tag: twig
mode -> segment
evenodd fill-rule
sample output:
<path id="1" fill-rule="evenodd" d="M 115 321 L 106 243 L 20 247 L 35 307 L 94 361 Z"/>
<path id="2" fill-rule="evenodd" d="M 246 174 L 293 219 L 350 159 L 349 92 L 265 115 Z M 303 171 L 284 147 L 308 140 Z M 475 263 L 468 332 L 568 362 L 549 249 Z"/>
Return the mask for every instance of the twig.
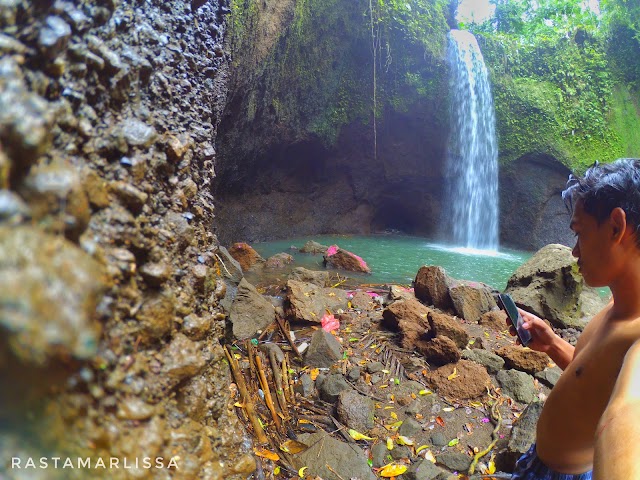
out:
<path id="1" fill-rule="evenodd" d="M 332 467 L 327 464 L 325 464 L 326 468 L 328 469 L 340 479 L 338 480 L 344 480 Z"/>
<path id="2" fill-rule="evenodd" d="M 290 331 L 286 328 L 281 317 L 277 316 L 276 317 L 276 321 L 283 335 L 299 358 L 302 358 L 302 356 L 298 350 L 298 349 L 295 344 L 292 340 L 290 335 Z"/>
<path id="3" fill-rule="evenodd" d="M 282 378 L 284 385 L 284 389 L 285 401 L 288 403 L 293 403 L 295 398 L 292 389 L 290 389 L 290 385 L 288 369 L 287 360 L 286 355 L 282 362 L 281 370 L 282 374 Z"/>
<path id="4" fill-rule="evenodd" d="M 284 416 L 288 418 L 289 414 L 282 381 L 282 373 L 279 366 L 276 357 L 275 352 L 272 348 L 269 352 L 269 358 L 271 366 L 274 382 L 276 386 L 276 393 L 277 399 L 281 409 Z"/>
<path id="5" fill-rule="evenodd" d="M 358 443 L 345 431 L 346 427 L 339 422 L 335 417 L 331 416 L 331 419 L 341 435 L 350 443 Z"/>
<path id="6" fill-rule="evenodd" d="M 275 408 L 270 391 L 269 385 L 267 381 L 266 376 L 263 369 L 261 359 L 259 355 L 255 355 L 254 359 L 255 361 L 258 372 L 260 383 L 265 397 L 265 401 L 269 410 L 270 411 L 275 424 L 278 429 L 280 428 L 280 419 L 276 412 Z"/>
<path id="7" fill-rule="evenodd" d="M 500 400 L 496 400 L 493 405 L 491 411 L 492 416 L 496 421 L 496 425 L 492 433 L 493 439 L 487 448 L 479 452 L 475 455 L 473 460 L 469 468 L 468 473 L 470 475 L 472 475 L 479 460 L 488 453 L 490 452 L 497 442 L 499 438 L 498 433 L 502 423 L 502 418 L 499 409 Z"/>
<path id="8" fill-rule="evenodd" d="M 224 346 L 224 350 L 230 365 L 233 376 L 240 392 L 243 408 L 253 428 L 259 443 L 263 444 L 268 443 L 268 440 L 258 417 L 255 411 L 255 407 L 247 390 L 246 384 L 237 364 L 236 360 L 230 352 L 227 346 Z"/>
<path id="9" fill-rule="evenodd" d="M 222 265 L 224 269 L 231 278 L 233 276 L 229 271 L 224 263 L 218 254 L 214 254 L 216 258 Z"/>

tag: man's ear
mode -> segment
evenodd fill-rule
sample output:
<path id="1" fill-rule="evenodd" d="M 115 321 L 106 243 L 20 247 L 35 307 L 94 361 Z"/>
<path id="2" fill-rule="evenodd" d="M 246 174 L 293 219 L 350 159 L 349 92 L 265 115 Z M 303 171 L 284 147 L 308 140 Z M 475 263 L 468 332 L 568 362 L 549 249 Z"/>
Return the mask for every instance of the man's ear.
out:
<path id="1" fill-rule="evenodd" d="M 625 235 L 629 229 L 627 229 L 626 213 L 621 207 L 617 207 L 612 210 L 610 215 L 610 219 L 614 241 L 620 241 Z"/>

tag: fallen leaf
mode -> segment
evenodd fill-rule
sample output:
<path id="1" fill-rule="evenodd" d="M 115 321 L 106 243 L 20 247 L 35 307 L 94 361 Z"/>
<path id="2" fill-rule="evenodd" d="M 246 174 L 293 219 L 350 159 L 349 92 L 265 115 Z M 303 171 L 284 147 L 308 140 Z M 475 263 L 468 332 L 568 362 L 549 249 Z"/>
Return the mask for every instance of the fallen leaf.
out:
<path id="1" fill-rule="evenodd" d="M 274 452 L 272 452 L 266 449 L 262 448 L 255 447 L 254 452 L 257 456 L 269 459 L 269 460 L 278 461 L 280 458 L 278 454 Z"/>
<path id="2" fill-rule="evenodd" d="M 365 435 L 353 429 L 349 429 L 348 432 L 351 437 L 355 440 L 373 440 L 373 438 Z"/>
<path id="3" fill-rule="evenodd" d="M 306 466 L 299 469 L 298 474 L 301 479 L 304 478 L 305 471 L 308 467 Z"/>
<path id="4" fill-rule="evenodd" d="M 235 407 L 243 408 L 245 406 L 241 403 L 239 402 L 237 402 L 235 403 L 234 404 Z"/>
<path id="5" fill-rule="evenodd" d="M 397 443 L 400 445 L 405 445 L 412 446 L 414 445 L 414 441 L 407 437 L 402 435 L 399 435 L 397 439 Z"/>
<path id="6" fill-rule="evenodd" d="M 416 453 L 417 456 L 421 451 L 428 449 L 430 447 L 427 445 L 422 445 L 417 448 L 415 453 Z"/>
<path id="7" fill-rule="evenodd" d="M 447 377 L 448 380 L 452 380 L 458 377 L 459 376 L 457 372 L 457 368 L 455 366 L 453 371 L 454 372 Z"/>
<path id="8" fill-rule="evenodd" d="M 425 390 L 420 390 L 419 393 L 421 395 L 429 395 L 433 393 L 432 391 L 424 389 Z"/>
<path id="9" fill-rule="evenodd" d="M 276 466 L 273 471 L 274 475 L 279 475 L 281 470 L 280 466 Z"/>
<path id="10" fill-rule="evenodd" d="M 443 411 L 448 412 L 450 412 L 454 410 L 454 408 L 450 407 L 447 407 L 443 408 Z"/>
<path id="11" fill-rule="evenodd" d="M 445 421 L 441 418 L 443 417 L 437 416 L 435 420 L 441 427 L 444 427 L 445 425 Z"/>
<path id="12" fill-rule="evenodd" d="M 286 453 L 296 454 L 304 451 L 308 449 L 308 445 L 298 441 L 294 440 L 288 440 L 280 445 L 280 449 Z"/>
<path id="13" fill-rule="evenodd" d="M 436 459 L 432 452 L 429 450 L 426 452 L 425 453 L 424 457 L 427 461 L 428 460 L 435 464 L 436 463 Z"/>
<path id="14" fill-rule="evenodd" d="M 457 438 L 455 438 L 448 442 L 448 446 L 454 446 L 458 444 L 459 443 L 459 439 Z"/>
<path id="15" fill-rule="evenodd" d="M 320 373 L 319 368 L 315 368 L 310 371 L 310 376 L 313 381 L 315 381 L 319 374 Z"/>
<path id="16" fill-rule="evenodd" d="M 379 472 L 378 472 L 381 477 L 394 477 L 402 474 L 407 471 L 407 466 L 393 463 L 392 464 L 388 464 L 381 468 Z"/>
<path id="17" fill-rule="evenodd" d="M 394 446 L 393 440 L 389 437 L 387 437 L 386 442 L 386 446 L 388 450 L 393 450 Z"/>
<path id="18" fill-rule="evenodd" d="M 390 412 L 390 416 L 395 420 L 399 419 L 398 418 L 398 416 L 396 412 Z"/>

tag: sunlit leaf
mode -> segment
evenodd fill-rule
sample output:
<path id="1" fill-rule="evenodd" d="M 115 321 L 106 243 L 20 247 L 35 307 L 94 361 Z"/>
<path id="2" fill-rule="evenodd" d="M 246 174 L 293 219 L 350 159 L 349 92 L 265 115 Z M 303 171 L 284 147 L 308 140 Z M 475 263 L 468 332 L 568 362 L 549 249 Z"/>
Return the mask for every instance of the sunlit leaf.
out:
<path id="1" fill-rule="evenodd" d="M 263 448 L 255 447 L 254 452 L 257 456 L 269 459 L 269 460 L 278 461 L 280 458 L 278 454 L 276 453 Z"/>
<path id="2" fill-rule="evenodd" d="M 395 420 L 399 419 L 398 418 L 398 416 L 396 412 L 390 412 L 390 416 Z"/>
<path id="3" fill-rule="evenodd" d="M 315 368 L 310 371 L 310 376 L 313 381 L 315 381 L 319 374 L 319 368 Z"/>
<path id="4" fill-rule="evenodd" d="M 455 438 L 448 442 L 448 446 L 454 446 L 458 444 L 459 443 L 459 439 L 457 438 Z"/>
<path id="5" fill-rule="evenodd" d="M 240 402 L 236 402 L 235 404 L 234 402 L 234 406 L 239 408 L 243 408 L 244 406 L 245 405 Z"/>
<path id="6" fill-rule="evenodd" d="M 450 412 L 454 410 L 454 408 L 450 407 L 447 407 L 443 408 L 443 411 L 448 412 Z"/>
<path id="7" fill-rule="evenodd" d="M 388 450 L 393 450 L 394 446 L 393 440 L 389 437 L 387 437 L 386 442 L 386 446 Z"/>
<path id="8" fill-rule="evenodd" d="M 436 459 L 432 452 L 429 450 L 426 452 L 425 453 L 424 458 L 429 461 L 435 464 L 436 463 Z"/>
<path id="9" fill-rule="evenodd" d="M 280 466 L 276 466 L 273 471 L 274 475 L 279 475 L 281 470 Z"/>
<path id="10" fill-rule="evenodd" d="M 397 439 L 397 443 L 400 445 L 406 445 L 410 446 L 414 445 L 414 441 L 407 437 L 402 435 L 399 435 Z"/>
<path id="11" fill-rule="evenodd" d="M 491 474 L 495 473 L 496 469 L 496 466 L 494 461 L 492 460 L 490 460 L 488 466 L 488 473 Z"/>
<path id="12" fill-rule="evenodd" d="M 301 468 L 300 468 L 298 472 L 298 474 L 301 479 L 304 478 L 305 472 L 305 470 L 309 467 L 305 466 Z"/>
<path id="13" fill-rule="evenodd" d="M 416 455 L 417 455 L 422 451 L 427 449 L 430 447 L 427 445 L 420 445 L 416 450 Z"/>
<path id="14" fill-rule="evenodd" d="M 447 377 L 448 380 L 452 380 L 458 377 L 459 376 L 457 372 L 457 368 L 455 366 L 453 371 L 454 372 Z"/>
<path id="15" fill-rule="evenodd" d="M 355 440 L 373 440 L 373 438 L 365 435 L 353 429 L 349 429 L 348 432 L 351 437 Z"/>
<path id="16" fill-rule="evenodd" d="M 421 390 L 419 392 L 420 395 L 429 395 L 433 393 L 432 391 L 425 389 Z"/>
<path id="17" fill-rule="evenodd" d="M 380 469 L 379 474 L 382 477 L 388 478 L 389 477 L 394 477 L 402 474 L 407 471 L 407 466 L 399 464 L 392 463 L 386 465 Z"/>
<path id="18" fill-rule="evenodd" d="M 444 427 L 445 425 L 445 421 L 441 418 L 443 417 L 437 416 L 435 420 L 441 427 Z"/>

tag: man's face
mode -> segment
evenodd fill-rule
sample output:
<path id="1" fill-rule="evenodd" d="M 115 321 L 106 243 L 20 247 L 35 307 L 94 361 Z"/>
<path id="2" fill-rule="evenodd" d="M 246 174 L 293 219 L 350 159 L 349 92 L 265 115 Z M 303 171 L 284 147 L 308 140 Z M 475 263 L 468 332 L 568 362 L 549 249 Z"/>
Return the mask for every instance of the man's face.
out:
<path id="1" fill-rule="evenodd" d="M 572 253 L 577 259 L 578 265 L 586 283 L 590 286 L 595 287 L 608 286 L 610 279 L 611 254 L 610 239 L 607 234 L 609 229 L 609 219 L 599 225 L 595 217 L 585 212 L 582 202 L 578 202 L 575 207 L 571 221 L 570 227 L 576 235 L 576 243 Z"/>

